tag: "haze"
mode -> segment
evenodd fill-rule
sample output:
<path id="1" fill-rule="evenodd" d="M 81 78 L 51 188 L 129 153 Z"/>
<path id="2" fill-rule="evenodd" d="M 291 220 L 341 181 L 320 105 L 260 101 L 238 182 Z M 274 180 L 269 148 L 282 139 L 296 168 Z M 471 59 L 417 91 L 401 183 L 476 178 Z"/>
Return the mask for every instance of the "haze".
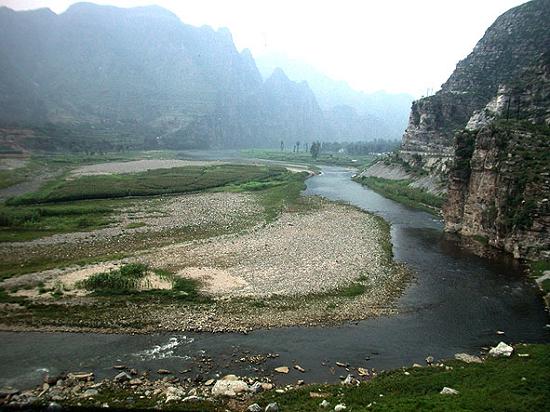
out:
<path id="1" fill-rule="evenodd" d="M 155 3 L 176 13 L 184 23 L 196 25 L 209 25 L 215 28 L 227 27 L 232 31 L 237 48 L 250 48 L 255 57 L 275 53 L 305 62 L 334 79 L 347 81 L 352 87 L 369 92 L 380 90 L 409 93 L 417 97 L 425 94 L 428 88 L 436 91 L 452 72 L 457 62 L 471 51 L 486 29 L 497 17 L 508 9 L 525 2 L 521 0 L 451 1 L 426 0 L 412 2 L 400 0 L 371 2 L 349 0 L 331 1 L 292 1 L 286 0 L 264 1 L 235 0 L 230 2 L 215 0 L 186 1 L 164 0 L 100 0 L 95 3 L 129 7 Z M 47 7 L 58 13 L 63 12 L 74 0 L 0 0 L 0 4 L 17 10 Z"/>

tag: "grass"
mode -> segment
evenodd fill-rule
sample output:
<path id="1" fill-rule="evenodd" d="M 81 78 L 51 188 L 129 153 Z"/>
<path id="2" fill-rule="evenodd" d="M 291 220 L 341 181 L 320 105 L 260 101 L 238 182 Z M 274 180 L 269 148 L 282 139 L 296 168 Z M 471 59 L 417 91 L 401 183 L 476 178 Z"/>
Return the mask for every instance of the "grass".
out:
<path id="1" fill-rule="evenodd" d="M 305 151 L 299 152 L 283 151 L 272 149 L 248 149 L 240 151 L 243 157 L 265 159 L 270 160 L 301 163 L 311 165 L 327 165 L 342 166 L 365 167 L 376 158 L 372 155 L 361 155 L 353 156 L 343 153 L 321 153 L 317 159 L 314 159 L 310 153 Z"/>
<path id="2" fill-rule="evenodd" d="M 519 345 L 515 349 L 521 353 L 528 353 L 530 357 L 519 357 L 515 355 L 508 359 L 498 358 L 490 358 L 482 364 L 467 364 L 452 360 L 444 363 L 452 370 L 438 367 L 410 368 L 406 370 L 410 375 L 405 375 L 403 370 L 395 370 L 381 375 L 357 387 L 344 387 L 340 385 L 326 385 L 310 386 L 282 394 L 271 392 L 261 395 L 256 401 L 262 405 L 271 402 L 277 402 L 281 411 L 319 411 L 322 398 L 312 398 L 309 394 L 317 391 L 327 394 L 326 398 L 331 404 L 331 409 L 339 402 L 345 403 L 348 409 L 355 412 L 366 411 L 417 411 L 421 410 L 448 411 L 537 411 L 546 410 L 550 401 L 550 345 Z M 458 390 L 460 394 L 453 396 L 444 396 L 439 393 L 444 386 Z"/>
<path id="3" fill-rule="evenodd" d="M 148 300 L 151 298 L 164 298 L 197 302 L 205 302 L 209 301 L 208 297 L 202 296 L 199 292 L 200 283 L 195 279 L 176 277 L 168 271 L 160 269 L 153 271 L 160 277 L 166 279 L 172 282 L 172 287 L 170 290 L 160 289 L 140 290 L 140 285 L 143 281 L 150 271 L 146 265 L 137 263 L 123 265 L 120 269 L 95 274 L 84 280 L 77 283 L 77 287 L 91 291 L 96 296 L 112 297 L 113 296 L 124 296 L 125 299 L 138 300 Z"/>
<path id="4" fill-rule="evenodd" d="M 77 286 L 93 292 L 104 293 L 125 293 L 130 291 L 134 291 L 138 288 L 139 284 L 146 275 L 148 269 L 146 265 L 140 264 L 127 264 L 116 270 L 95 274 L 80 282 Z"/>
<path id="5" fill-rule="evenodd" d="M 108 225 L 111 221 L 110 216 L 116 210 L 110 205 L 100 205 L 80 202 L 82 203 L 35 206 L 0 206 L 0 242 L 30 240 L 47 235 L 96 229 Z"/>
<path id="6" fill-rule="evenodd" d="M 406 205 L 426 211 L 432 214 L 437 215 L 444 203 L 445 197 L 434 195 L 422 189 L 410 187 L 409 185 L 412 181 L 408 179 L 398 180 L 393 180 L 370 176 L 355 177 L 355 180 L 388 198 Z"/>
<path id="7" fill-rule="evenodd" d="M 220 187 L 230 184 L 240 184 L 253 181 L 261 182 L 268 181 L 273 178 L 288 173 L 284 168 L 270 166 L 236 165 L 225 164 L 212 166 L 193 166 L 165 169 L 159 169 L 136 173 L 89 176 L 85 176 L 74 179 L 58 179 L 44 185 L 39 191 L 10 199 L 5 203 L 11 206 L 39 204 L 94 199 L 118 198 L 133 196 L 146 196 L 194 192 Z"/>
<path id="8" fill-rule="evenodd" d="M 529 267 L 530 273 L 532 277 L 537 278 L 542 276 L 544 272 L 550 270 L 550 261 L 546 260 L 541 260 L 537 261 L 534 261 L 530 263 Z"/>

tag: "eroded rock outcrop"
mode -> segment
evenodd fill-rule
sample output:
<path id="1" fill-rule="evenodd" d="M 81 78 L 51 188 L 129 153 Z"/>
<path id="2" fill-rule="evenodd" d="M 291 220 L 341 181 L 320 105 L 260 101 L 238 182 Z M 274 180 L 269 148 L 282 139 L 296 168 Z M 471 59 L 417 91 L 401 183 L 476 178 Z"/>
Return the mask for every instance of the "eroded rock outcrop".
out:
<path id="1" fill-rule="evenodd" d="M 469 55 L 457 65 L 456 69 L 447 81 L 435 95 L 423 98 L 413 103 L 409 123 L 404 135 L 400 154 L 402 159 L 408 162 L 414 167 L 420 167 L 432 174 L 446 178 L 454 157 L 453 139 L 456 132 L 465 128 L 475 113 L 483 110 L 498 93 L 503 84 L 508 84 L 521 73 L 550 46 L 550 31 L 547 26 L 550 19 L 550 0 L 534 0 L 510 10 L 498 18 L 488 30 Z M 495 103 L 501 110 L 506 107 L 507 102 L 497 99 Z"/>

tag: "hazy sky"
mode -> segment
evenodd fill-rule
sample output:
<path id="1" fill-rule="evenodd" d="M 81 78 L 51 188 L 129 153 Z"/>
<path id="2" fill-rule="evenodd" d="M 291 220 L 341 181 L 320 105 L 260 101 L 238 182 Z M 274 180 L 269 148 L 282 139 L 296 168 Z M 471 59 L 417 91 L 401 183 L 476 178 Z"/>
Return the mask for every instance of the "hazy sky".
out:
<path id="1" fill-rule="evenodd" d="M 457 62 L 469 53 L 491 23 L 501 14 L 510 8 L 526 2 L 523 0 L 283 0 L 96 0 L 95 3 L 110 4 L 122 7 L 157 4 L 173 11 L 186 23 L 196 25 L 207 24 L 215 28 L 228 27 L 231 31 L 238 49 L 250 48 L 255 56 L 272 52 L 283 53 L 291 58 L 302 60 L 333 78 L 346 81 L 354 88 L 367 91 L 384 90 L 392 92 L 408 92 L 418 97 L 429 88 L 438 89 L 451 73 Z M 16 9 L 48 7 L 58 13 L 63 12 L 75 0 L 0 0 L 0 4 Z"/>

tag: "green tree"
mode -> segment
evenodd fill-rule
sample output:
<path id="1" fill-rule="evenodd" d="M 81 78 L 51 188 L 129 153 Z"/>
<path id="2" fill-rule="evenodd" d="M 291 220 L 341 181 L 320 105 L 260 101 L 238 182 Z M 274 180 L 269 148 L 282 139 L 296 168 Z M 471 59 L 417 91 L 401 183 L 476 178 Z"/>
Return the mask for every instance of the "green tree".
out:
<path id="1" fill-rule="evenodd" d="M 320 142 L 314 142 L 311 144 L 310 151 L 310 152 L 313 158 L 316 159 L 318 158 L 320 152 L 321 146 Z"/>

